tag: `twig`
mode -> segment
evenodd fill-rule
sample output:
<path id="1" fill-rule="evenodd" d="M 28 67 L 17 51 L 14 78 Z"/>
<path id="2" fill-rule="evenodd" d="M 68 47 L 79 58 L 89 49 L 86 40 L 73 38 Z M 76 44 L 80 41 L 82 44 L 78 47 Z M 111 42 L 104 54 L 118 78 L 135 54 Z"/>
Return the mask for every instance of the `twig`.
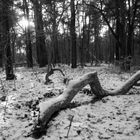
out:
<path id="1" fill-rule="evenodd" d="M 13 74 L 15 75 L 14 80 L 14 90 L 16 90 L 16 78 L 17 78 L 15 74 L 16 72 L 16 65 L 14 65 L 15 69 L 15 72 L 13 69 Z M 14 62 L 14 64 L 15 64 L 15 63 Z"/>
<path id="2" fill-rule="evenodd" d="M 0 79 L 1 83 L 1 90 L 2 90 L 4 94 L 2 98 L 1 97 L 2 101 L 5 101 L 6 93 L 6 92 L 3 81 L 1 80 L 3 79 Z"/>
<path id="3" fill-rule="evenodd" d="M 72 115 L 70 119 L 69 129 L 68 130 L 66 138 L 68 138 L 71 126 L 73 121 L 74 115 Z"/>
<path id="4" fill-rule="evenodd" d="M 14 77 L 14 89 L 12 90 L 16 91 L 16 79 Z"/>
<path id="5" fill-rule="evenodd" d="M 1 89 L 4 93 L 5 92 L 4 85 L 2 79 L 0 79 L 1 83 Z"/>
<path id="6" fill-rule="evenodd" d="M 4 116 L 3 119 L 5 123 L 6 121 L 5 117 L 6 113 L 6 109 L 8 101 L 7 95 L 8 95 L 8 91 L 6 96 L 7 99 L 5 99 L 6 103 L 4 107 Z"/>
<path id="7" fill-rule="evenodd" d="M 8 101 L 8 99 L 6 99 L 8 94 L 8 90 L 6 95 L 6 91 L 2 80 L 1 79 L 2 89 L 4 93 L 4 97 L 3 95 L 4 99 L 2 100 L 6 101 L 6 103 L 4 107 L 4 115 L 3 120 L 6 121 L 5 118 L 6 113 L 6 109 Z"/>
<path id="8" fill-rule="evenodd" d="M 5 86 L 3 83 L 2 79 L 0 79 L 2 87 L 2 92 L 3 90 L 4 95 L 2 100 L 5 101 L 6 101 L 6 103 L 4 107 L 4 111 L 3 120 L 6 121 L 5 118 L 6 113 L 6 109 L 8 101 L 8 99 L 6 99 L 8 94 L 8 90 L 6 95 L 6 91 Z"/>

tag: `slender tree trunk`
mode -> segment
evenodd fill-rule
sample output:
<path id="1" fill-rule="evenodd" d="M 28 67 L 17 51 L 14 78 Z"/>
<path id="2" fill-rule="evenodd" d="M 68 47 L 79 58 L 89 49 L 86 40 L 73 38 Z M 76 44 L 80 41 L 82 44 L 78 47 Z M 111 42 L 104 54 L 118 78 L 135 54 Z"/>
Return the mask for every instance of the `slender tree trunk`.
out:
<path id="1" fill-rule="evenodd" d="M 90 62 L 90 21 L 91 23 L 90 19 L 91 20 L 89 15 L 89 22 L 87 32 L 87 54 L 86 52 L 87 57 L 86 55 L 87 62 Z"/>
<path id="2" fill-rule="evenodd" d="M 109 44 L 110 52 L 109 50 L 110 53 L 109 58 L 109 62 L 112 63 L 114 62 L 114 39 L 111 33 L 110 34 L 110 30 L 109 33 L 110 43 L 109 41 L 110 45 Z"/>
<path id="3" fill-rule="evenodd" d="M 118 41 L 116 41 L 115 49 L 116 59 L 116 60 L 120 60 L 120 49 Z M 118 37 L 119 39 L 119 23 L 118 19 L 119 21 L 118 17 L 116 20 L 116 34 Z"/>
<path id="4" fill-rule="evenodd" d="M 126 28 L 125 30 L 126 24 L 126 17 L 125 13 L 126 9 L 126 5 L 125 0 L 119 0 L 120 10 L 120 34 L 119 32 L 120 36 L 121 48 L 121 53 L 120 51 L 121 58 L 123 58 L 124 59 L 126 55 Z"/>
<path id="5" fill-rule="evenodd" d="M 0 37 L 0 67 L 3 67 L 3 48 L 1 44 L 2 43 L 1 36 Z M 1 35 L 1 31 L 0 33 Z"/>
<path id="6" fill-rule="evenodd" d="M 3 47 L 4 47 L 3 42 L 3 23 L 2 25 L 3 21 L 2 23 L 3 19 L 3 10 L 4 9 L 0 8 L 0 67 L 3 67 L 3 52 L 4 54 Z M 1 1 L 1 5 L 2 7 L 2 3 Z"/>
<path id="7" fill-rule="evenodd" d="M 85 11 L 81 11 L 83 12 L 82 16 L 83 14 L 82 19 L 83 26 L 82 29 L 82 39 L 80 47 L 81 45 L 81 66 L 83 67 L 85 63 L 85 54 L 86 56 L 85 45 L 86 39 L 85 32 L 85 27 L 86 29 L 85 25 L 86 25 L 85 19 L 86 21 L 85 17 L 86 19 L 84 12 Z M 82 23 L 80 23 L 79 26 L 82 26 L 80 24 Z"/>
<path id="8" fill-rule="evenodd" d="M 14 27 L 13 29 L 12 42 L 11 40 L 12 44 L 11 42 L 12 48 L 12 60 L 14 64 L 15 62 L 15 47 L 16 37 L 17 37 Z"/>
<path id="9" fill-rule="evenodd" d="M 78 53 L 77 51 L 78 63 L 79 61 L 82 68 L 84 65 L 84 42 L 83 33 L 80 31 L 83 30 L 79 28 L 79 36 L 77 40 Z M 77 26 L 82 26 L 80 24 Z"/>
<path id="10" fill-rule="evenodd" d="M 68 65 L 70 65 L 71 61 L 70 62 L 71 58 L 71 52 L 70 54 L 71 50 L 71 39 L 68 35 L 67 38 L 67 40 L 68 44 L 67 42 L 68 52 Z"/>
<path id="11" fill-rule="evenodd" d="M 32 54 L 32 47 L 30 34 L 30 30 L 28 27 L 27 32 L 27 46 L 29 47 L 26 48 L 27 56 L 27 66 L 29 67 L 33 67 L 33 63 Z"/>
<path id="12" fill-rule="evenodd" d="M 115 48 L 116 60 L 120 60 L 120 51 L 121 45 L 120 47 L 121 43 L 119 44 L 118 40 L 119 42 L 120 40 L 120 33 L 119 35 L 120 29 L 120 14 L 119 5 L 119 1 L 117 0 L 115 0 L 116 12 L 117 16 L 116 17 L 116 36 L 117 38 Z"/>
<path id="13" fill-rule="evenodd" d="M 2 28 L 1 24 L 2 20 L 1 19 L 1 10 L 0 12 L 0 67 L 3 67 L 3 51 L 2 38 L 2 33 L 1 26 Z"/>
<path id="14" fill-rule="evenodd" d="M 26 38 L 26 42 L 25 40 L 26 44 L 26 51 L 27 65 L 29 67 L 33 67 L 32 51 L 31 37 L 30 33 L 30 29 L 29 14 L 29 10 L 28 5 L 26 0 L 24 0 L 25 11 L 24 9 L 25 16 L 28 22 L 28 24 L 26 28 L 25 26 L 26 30 L 25 28 L 26 33 L 25 31 Z"/>
<path id="15" fill-rule="evenodd" d="M 57 31 L 57 25 L 56 21 L 57 17 L 56 12 L 56 5 L 55 1 L 53 1 L 51 2 L 51 6 L 52 12 L 51 10 L 53 19 L 52 23 L 53 21 L 52 25 L 53 23 L 52 27 L 53 31 L 52 36 L 52 40 L 54 52 L 54 57 L 53 55 L 54 59 L 53 57 L 53 63 L 55 64 L 60 62 L 60 60 L 58 48 L 58 44 Z"/>
<path id="16" fill-rule="evenodd" d="M 100 51 L 99 38 L 99 32 L 98 27 L 95 26 L 94 31 L 95 29 L 95 39 L 94 43 L 95 49 L 95 57 L 96 57 L 95 61 L 95 65 L 97 65 L 99 61 L 97 60 L 100 60 Z M 97 24 L 97 26 L 98 26 L 98 25 Z"/>
<path id="17" fill-rule="evenodd" d="M 12 55 L 12 62 L 15 63 L 15 45 L 17 36 L 14 26 L 12 24 L 12 34 L 11 41 Z M 12 11 L 14 14 L 14 3 L 12 3 Z"/>
<path id="18" fill-rule="evenodd" d="M 82 18 L 83 22 L 82 20 L 83 24 L 82 34 L 82 38 L 81 51 L 81 66 L 83 67 L 85 65 L 86 55 L 86 50 L 85 46 L 86 42 L 86 34 L 85 36 L 86 31 L 85 33 L 86 27 L 86 18 L 83 12 L 83 18 L 82 16 L 83 20 Z"/>
<path id="19" fill-rule="evenodd" d="M 114 63 L 115 57 L 115 41 L 116 41 L 114 37 L 110 31 L 109 30 L 110 42 L 110 54 L 111 52 L 110 57 L 110 62 L 113 63 Z M 113 23 L 113 27 L 115 30 L 115 19 Z M 112 20 L 113 20 L 113 19 L 112 18 Z"/>
<path id="20" fill-rule="evenodd" d="M 132 56 L 132 46 L 133 42 L 132 44 L 133 40 L 133 27 L 129 27 L 128 35 L 127 44 L 127 56 Z"/>
<path id="21" fill-rule="evenodd" d="M 77 54 L 76 43 L 76 39 L 75 24 L 75 0 L 71 0 L 71 24 L 70 28 L 71 36 L 71 40 L 72 44 L 71 42 L 72 47 L 71 45 L 72 50 L 71 55 L 72 53 L 71 57 L 71 60 L 72 66 L 70 67 L 75 68 L 77 67 Z"/>
<path id="22" fill-rule="evenodd" d="M 129 11 L 128 9 L 128 25 L 127 23 L 128 27 L 128 31 L 127 46 L 127 56 L 133 56 L 134 49 L 133 46 L 133 40 L 134 36 L 133 38 L 134 34 L 134 26 L 136 15 L 138 8 L 138 1 L 140 0 L 137 0 L 133 1 L 133 5 L 131 6 L 130 0 L 128 2 Z"/>
<path id="23" fill-rule="evenodd" d="M 94 41 L 95 55 L 95 65 L 97 65 L 101 57 L 101 53 L 100 50 L 101 52 L 100 48 L 99 35 L 100 25 L 99 21 L 100 22 L 99 14 L 96 10 L 94 11 L 93 12 L 94 25 L 93 23 L 94 31 L 94 39 L 95 37 Z"/>
<path id="24" fill-rule="evenodd" d="M 64 23 L 63 25 L 64 35 L 63 40 L 63 44 L 64 50 L 62 54 L 64 58 L 64 63 L 67 64 L 68 63 L 67 56 L 68 55 L 67 52 L 66 39 L 66 34 L 64 26 Z"/>

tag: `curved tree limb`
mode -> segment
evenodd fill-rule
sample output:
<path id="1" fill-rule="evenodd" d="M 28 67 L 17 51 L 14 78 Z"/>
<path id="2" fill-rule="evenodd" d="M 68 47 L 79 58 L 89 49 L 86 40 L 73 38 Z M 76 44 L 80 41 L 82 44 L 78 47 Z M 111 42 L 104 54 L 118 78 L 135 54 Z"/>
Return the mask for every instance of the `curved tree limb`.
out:
<path id="1" fill-rule="evenodd" d="M 135 74 L 122 85 L 122 86 L 115 90 L 109 91 L 111 90 L 104 90 L 101 85 L 98 78 L 97 73 L 98 72 L 94 72 L 83 75 L 83 76 L 76 80 L 72 80 L 70 81 L 68 86 L 67 89 L 64 90 L 63 94 L 59 95 L 59 96 L 46 101 L 42 103 L 41 102 L 39 106 L 40 108 L 40 112 L 38 120 L 38 125 L 43 128 L 49 121 L 52 115 L 56 112 L 62 109 L 67 107 L 74 97 L 78 92 L 79 91 L 88 84 L 90 85 L 92 93 L 96 95 L 97 97 L 102 98 L 105 96 L 111 95 L 112 96 L 126 94 L 129 90 L 130 89 L 140 80 L 140 71 L 139 71 Z"/>
<path id="2" fill-rule="evenodd" d="M 51 70 L 46 74 L 45 79 L 45 83 L 46 85 L 49 81 L 50 83 L 49 75 L 50 77 L 53 73 L 54 75 L 54 71 L 59 71 L 63 76 L 64 78 L 65 76 L 65 75 L 61 69 L 56 68 L 52 69 L 51 67 Z"/>
<path id="3" fill-rule="evenodd" d="M 104 90 L 101 86 L 98 78 L 96 74 L 96 78 L 95 81 L 94 81 L 90 83 L 89 83 L 91 88 L 92 94 L 93 92 L 96 96 L 101 97 L 107 96 L 110 95 L 110 96 L 121 95 L 126 94 L 133 86 L 137 85 L 137 83 L 140 79 L 140 71 L 139 71 L 136 73 L 122 85 L 122 86 L 117 89 L 113 90 Z"/>

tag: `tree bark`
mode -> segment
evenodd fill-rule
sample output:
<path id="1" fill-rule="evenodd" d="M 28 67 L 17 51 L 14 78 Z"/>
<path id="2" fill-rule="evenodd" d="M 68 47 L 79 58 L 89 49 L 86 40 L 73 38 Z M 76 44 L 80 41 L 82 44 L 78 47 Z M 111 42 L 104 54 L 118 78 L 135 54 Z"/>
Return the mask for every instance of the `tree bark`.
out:
<path id="1" fill-rule="evenodd" d="M 3 49 L 3 45 L 4 47 L 3 42 L 3 36 L 2 33 L 3 35 L 3 31 L 2 24 L 3 26 L 2 22 L 3 20 L 2 13 L 3 15 L 3 10 L 4 9 L 0 8 L 0 67 L 3 67 L 3 51 L 4 53 Z"/>
<path id="2" fill-rule="evenodd" d="M 128 7 L 129 5 L 128 16 L 128 24 L 127 22 L 128 26 L 127 24 L 128 28 L 128 32 L 127 30 L 128 33 L 127 44 L 127 56 L 133 56 L 134 54 L 133 55 L 134 50 L 133 43 L 134 33 L 135 25 L 134 27 L 135 21 L 135 20 L 138 8 L 138 0 L 134 0 L 136 1 L 133 3 L 132 9 L 131 6 L 130 2 L 129 0 Z"/>
<path id="3" fill-rule="evenodd" d="M 26 43 L 26 51 L 27 65 L 29 67 L 33 67 L 32 51 L 31 34 L 30 28 L 29 13 L 29 9 L 28 4 L 26 0 L 23 0 L 23 4 L 25 8 L 24 9 L 24 15 L 26 18 L 28 22 L 28 26 L 26 27 L 25 28 Z"/>
<path id="4" fill-rule="evenodd" d="M 75 23 L 75 2 L 74 4 L 75 0 L 71 0 L 71 4 L 70 2 L 71 8 L 71 23 L 70 28 L 71 40 L 72 44 L 71 42 L 72 47 L 71 45 L 71 52 L 72 50 L 71 55 L 71 60 L 72 66 L 70 67 L 75 68 L 77 67 L 77 53 L 76 42 L 76 38 Z"/>
<path id="5" fill-rule="evenodd" d="M 3 67 L 3 46 L 1 45 L 2 43 L 0 45 L 0 67 Z M 2 42 L 1 31 L 0 32 L 0 42 Z"/>
<path id="6" fill-rule="evenodd" d="M 35 129 L 36 131 L 36 128 L 40 128 L 38 127 L 39 125 L 41 129 L 42 128 L 46 127 L 45 126 L 49 121 L 52 115 L 56 112 L 62 109 L 67 107 L 74 97 L 78 92 L 79 91 L 88 84 L 90 85 L 92 93 L 98 97 L 98 98 L 102 98 L 109 95 L 111 96 L 120 95 L 126 94 L 129 90 L 131 88 L 135 85 L 136 85 L 139 80 L 140 80 L 140 71 L 139 71 L 135 74 L 120 87 L 117 89 L 112 91 L 103 89 L 99 81 L 97 74 L 97 72 L 88 73 L 76 80 L 74 80 L 70 81 L 68 86 L 67 89 L 64 90 L 63 94 L 59 95 L 59 96 L 46 101 L 42 103 L 41 102 L 39 106 L 40 108 L 40 112 L 38 122 L 36 125 Z"/>
<path id="7" fill-rule="evenodd" d="M 51 17 L 52 15 L 52 31 L 53 29 L 52 34 L 52 46 L 54 51 L 52 52 L 54 52 L 53 55 L 53 64 L 60 63 L 60 57 L 58 51 L 59 53 L 58 48 L 59 50 L 58 44 L 58 40 L 57 35 L 58 37 L 57 32 L 58 32 L 57 29 L 58 27 L 57 22 L 56 18 L 57 20 L 57 16 L 56 12 L 57 14 L 56 7 L 56 3 L 57 2 L 53 1 L 51 3 L 51 11 L 52 9 L 51 13 L 52 11 Z"/>
<path id="8" fill-rule="evenodd" d="M 3 44 L 2 49 L 4 49 L 5 63 L 6 76 L 6 80 L 13 80 L 15 77 L 13 70 L 12 56 L 10 38 L 10 26 L 11 18 L 10 20 L 9 15 L 8 11 L 9 12 L 11 8 L 11 4 L 10 1 L 6 1 L 8 2 L 6 3 L 3 1 L 1 1 L 2 17 L 3 22 L 2 23 L 2 27 L 1 27 L 3 31 L 3 35 L 2 40 L 3 38 L 2 46 Z"/>
<path id="9" fill-rule="evenodd" d="M 35 24 L 36 40 L 36 47 L 37 55 L 37 59 L 39 66 L 39 67 L 43 67 L 48 64 L 47 50 L 45 42 L 45 36 L 43 28 L 43 24 L 42 11 L 42 5 L 40 0 L 32 0 L 30 1 L 34 4 L 33 5 L 35 20 Z"/>

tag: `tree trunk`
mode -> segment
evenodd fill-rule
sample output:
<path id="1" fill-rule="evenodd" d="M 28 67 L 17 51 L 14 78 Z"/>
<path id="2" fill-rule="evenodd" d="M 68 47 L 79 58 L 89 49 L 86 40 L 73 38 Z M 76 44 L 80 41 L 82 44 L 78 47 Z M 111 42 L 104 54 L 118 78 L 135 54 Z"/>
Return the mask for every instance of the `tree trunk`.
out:
<path id="1" fill-rule="evenodd" d="M 85 60 L 89 63 L 91 58 L 90 57 L 90 31 L 91 33 L 90 29 L 90 26 L 91 22 L 90 24 L 91 20 L 90 22 L 91 19 L 89 15 L 89 20 L 87 32 L 87 46 L 86 59 L 88 60 Z"/>
<path id="2" fill-rule="evenodd" d="M 133 27 L 129 27 L 128 35 L 127 44 L 127 56 L 132 56 L 132 46 L 133 42 L 132 44 L 133 40 Z"/>
<path id="3" fill-rule="evenodd" d="M 109 61 L 110 63 L 114 63 L 114 38 L 109 30 L 109 44 L 110 42 L 109 46 L 109 50 L 110 54 L 109 57 Z"/>
<path id="4" fill-rule="evenodd" d="M 45 44 L 45 37 L 43 27 L 42 11 L 42 6 L 40 1 L 36 0 L 31 0 L 33 4 L 34 9 L 35 21 L 35 25 L 36 39 L 36 43 L 37 59 L 38 63 L 40 67 L 42 67 L 46 65 L 47 64 L 48 64 L 47 50 Z"/>
<path id="5" fill-rule="evenodd" d="M 2 46 L 3 44 L 2 48 L 4 48 L 5 52 L 4 51 L 5 57 L 5 64 L 6 76 L 6 80 L 13 80 L 15 77 L 13 73 L 13 70 L 12 57 L 10 42 L 10 27 L 9 23 L 10 25 L 9 21 L 10 23 L 9 19 L 10 21 L 9 17 L 9 13 L 8 13 L 10 10 L 10 5 L 8 0 L 7 3 L 6 3 L 2 1 L 1 3 L 2 5 L 1 4 L 2 8 L 2 18 L 3 22 L 2 26 L 3 30 L 3 42 Z"/>
<path id="6" fill-rule="evenodd" d="M 75 3 L 74 5 L 75 0 L 71 0 L 71 25 L 70 29 L 71 35 L 71 40 L 72 44 L 71 42 L 72 47 L 71 45 L 72 50 L 71 54 L 72 54 L 71 59 L 72 63 L 71 61 L 72 65 L 71 67 L 74 68 L 78 67 L 77 66 L 77 56 L 76 43 L 76 39 L 75 24 Z"/>
<path id="7" fill-rule="evenodd" d="M 121 48 L 120 54 L 122 59 L 123 58 L 124 60 L 126 53 L 126 28 L 125 30 L 126 26 L 126 17 L 125 12 L 126 8 L 126 4 L 124 0 L 119 0 L 120 10 L 120 33 L 119 31 L 120 36 Z"/>
<path id="8" fill-rule="evenodd" d="M 3 30 L 2 25 L 3 21 L 2 23 L 3 20 L 3 16 L 2 18 L 3 11 L 1 10 L 4 10 L 0 8 L 0 67 L 3 67 Z"/>
<path id="9" fill-rule="evenodd" d="M 85 31 L 86 25 L 85 18 L 86 18 L 83 12 L 82 20 L 83 26 L 82 31 L 82 35 L 81 48 L 81 55 L 80 53 L 81 59 L 81 67 L 84 67 L 85 63 L 85 54 L 86 56 L 85 45 L 86 40 Z"/>
<path id="10" fill-rule="evenodd" d="M 120 13 L 119 6 L 120 8 L 119 1 L 117 0 L 115 1 L 115 5 L 116 7 L 115 8 L 117 16 L 116 14 L 116 31 L 115 29 L 117 40 L 116 41 L 115 52 L 116 56 L 116 60 L 120 60 L 120 53 L 121 43 L 119 43 L 120 39 L 120 33 L 119 35 L 120 31 Z"/>
<path id="11" fill-rule="evenodd" d="M 15 44 L 17 35 L 14 28 L 12 27 L 13 28 L 13 32 L 11 41 L 12 55 L 12 62 L 15 63 Z"/>
<path id="12" fill-rule="evenodd" d="M 120 60 L 120 49 L 121 45 L 120 47 L 119 44 L 117 40 L 116 41 L 115 48 L 116 60 Z M 119 19 L 117 17 L 116 22 L 116 34 L 119 39 Z"/>
<path id="13" fill-rule="evenodd" d="M 57 30 L 57 26 L 58 26 L 56 22 L 58 22 L 56 20 L 57 18 L 56 5 L 55 1 L 51 1 L 51 8 L 52 12 L 51 10 L 52 14 L 51 17 L 52 15 L 52 31 L 53 29 L 52 34 L 52 46 L 54 51 L 53 58 L 53 64 L 59 63 L 60 62 L 60 58 L 58 49 L 58 45 Z"/>
<path id="14" fill-rule="evenodd" d="M 3 67 L 3 54 L 2 56 L 3 53 L 1 45 L 0 46 L 0 67 Z"/>
<path id="15" fill-rule="evenodd" d="M 40 108 L 40 112 L 38 122 L 35 127 L 34 132 L 38 129 L 42 130 L 48 122 L 53 114 L 58 111 L 62 109 L 67 107 L 70 103 L 76 94 L 84 87 L 88 84 L 90 85 L 92 93 L 98 97 L 98 98 L 102 98 L 109 95 L 111 96 L 120 95 L 126 94 L 133 86 L 137 84 L 137 83 L 140 79 L 140 71 L 139 71 L 135 74 L 120 87 L 118 89 L 110 91 L 108 90 L 104 90 L 101 85 L 98 78 L 97 73 L 97 72 L 88 73 L 76 80 L 74 80 L 70 81 L 68 86 L 66 90 L 64 90 L 63 94 L 59 95 L 59 96 L 46 101 L 42 103 L 41 102 L 39 106 Z"/>
<path id="16" fill-rule="evenodd" d="M 3 51 L 2 38 L 2 33 L 0 28 L 0 67 L 3 67 Z M 1 24 L 0 27 L 1 29 Z M 0 22 L 1 22 L 1 21 L 0 20 Z"/>
<path id="17" fill-rule="evenodd" d="M 26 18 L 28 22 L 28 24 L 26 28 L 25 26 L 26 30 L 25 28 L 26 42 L 26 50 L 27 64 L 28 67 L 33 67 L 32 51 L 31 37 L 30 33 L 30 29 L 29 14 L 29 10 L 28 5 L 26 0 L 23 0 L 24 6 L 25 6 L 24 13 Z"/>
<path id="18" fill-rule="evenodd" d="M 99 38 L 100 24 L 99 13 L 98 15 L 97 11 L 93 11 L 93 16 L 94 22 L 93 20 L 94 25 L 93 23 L 94 31 L 94 39 L 95 37 L 94 41 L 95 55 L 96 59 L 95 60 L 95 65 L 98 65 L 98 63 L 101 57 L 100 42 Z"/>
<path id="19" fill-rule="evenodd" d="M 96 57 L 95 61 L 95 65 L 98 65 L 98 61 L 97 61 L 99 58 L 99 48 L 98 41 L 99 43 L 98 38 L 98 37 L 99 36 L 95 35 L 94 48 L 95 46 L 95 57 Z"/>
<path id="20" fill-rule="evenodd" d="M 127 46 L 127 53 L 126 51 L 128 57 L 129 56 L 133 56 L 134 49 L 133 44 L 134 33 L 135 25 L 134 27 L 136 15 L 137 14 L 138 6 L 139 4 L 137 3 L 139 3 L 138 0 L 134 0 L 136 1 L 133 1 L 133 5 L 132 7 L 130 1 L 128 1 L 128 8 L 129 6 L 128 13 L 128 21 L 127 26 L 128 30 L 127 33 L 128 31 Z"/>

